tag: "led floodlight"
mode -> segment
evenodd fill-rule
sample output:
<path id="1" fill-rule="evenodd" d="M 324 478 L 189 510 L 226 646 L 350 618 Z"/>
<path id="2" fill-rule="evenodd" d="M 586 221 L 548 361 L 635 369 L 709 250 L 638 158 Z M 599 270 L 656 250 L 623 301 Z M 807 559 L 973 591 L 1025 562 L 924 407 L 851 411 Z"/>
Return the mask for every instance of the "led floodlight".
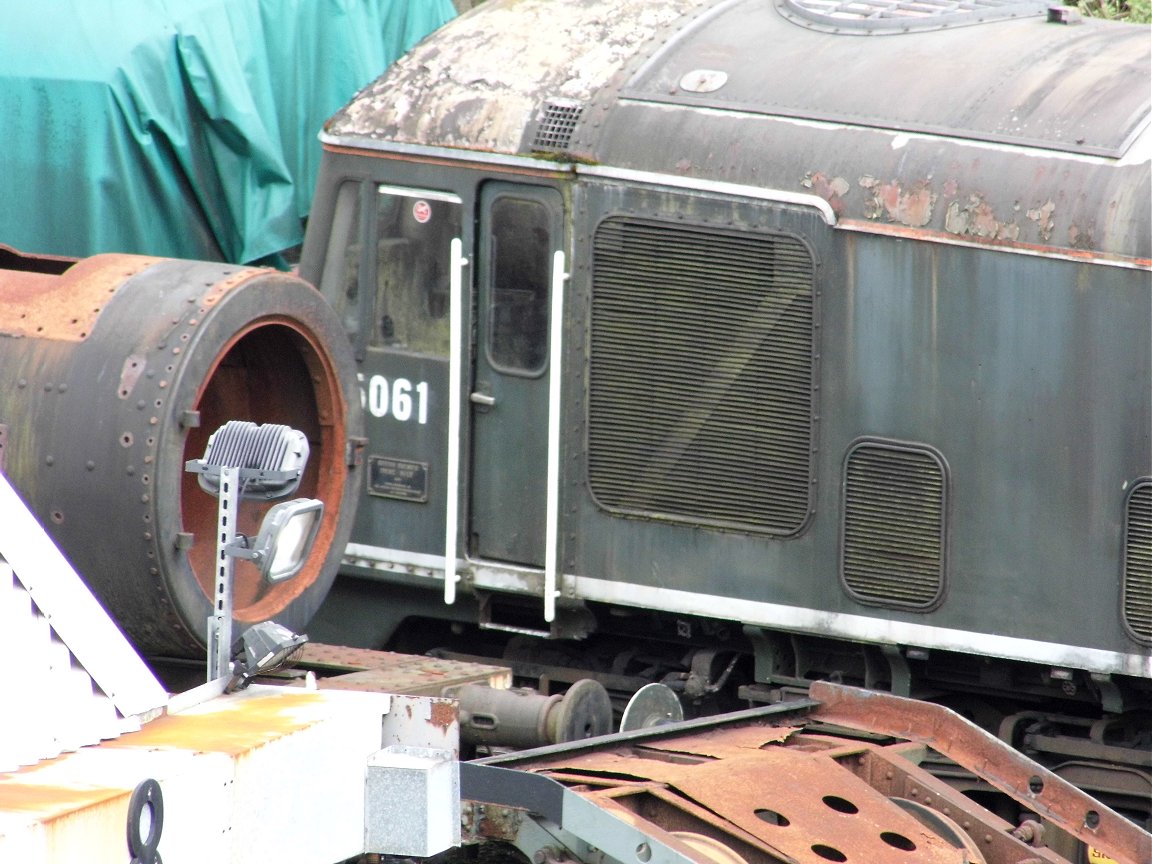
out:
<path id="1" fill-rule="evenodd" d="M 269 499 L 287 496 L 298 489 L 309 454 L 308 438 L 300 431 L 278 424 L 259 424 L 236 420 L 226 423 L 210 435 L 203 458 L 187 461 L 186 471 L 197 474 L 201 488 L 219 500 L 216 538 L 217 566 L 212 616 L 207 621 L 207 675 L 210 682 L 232 677 L 232 619 L 234 568 L 237 557 L 255 563 L 266 583 L 274 584 L 294 577 L 302 568 L 318 533 L 323 513 L 322 500 L 298 499 L 273 506 L 265 516 L 255 541 L 235 531 L 242 499 Z M 252 657 L 237 663 L 245 683 L 252 673 Z"/>
<path id="2" fill-rule="evenodd" d="M 278 498 L 291 494 L 298 488 L 309 454 L 309 445 L 304 433 L 281 424 L 257 424 L 247 421 L 228 421 L 210 436 L 202 459 L 188 461 L 186 470 L 198 473 L 200 488 L 214 496 L 219 497 L 222 468 L 239 468 L 242 498 Z"/>
<path id="3" fill-rule="evenodd" d="M 275 505 L 266 514 L 252 549 L 263 578 L 269 583 L 275 584 L 295 576 L 304 565 L 320 527 L 324 508 L 323 502 L 317 499 L 307 499 L 301 498 Z"/>
<path id="4" fill-rule="evenodd" d="M 253 677 L 275 671 L 288 662 L 292 656 L 308 642 L 307 635 L 298 635 L 271 620 L 249 627 L 241 637 L 243 652 L 236 662 L 235 673 L 226 688 L 228 692 L 245 688 Z"/>

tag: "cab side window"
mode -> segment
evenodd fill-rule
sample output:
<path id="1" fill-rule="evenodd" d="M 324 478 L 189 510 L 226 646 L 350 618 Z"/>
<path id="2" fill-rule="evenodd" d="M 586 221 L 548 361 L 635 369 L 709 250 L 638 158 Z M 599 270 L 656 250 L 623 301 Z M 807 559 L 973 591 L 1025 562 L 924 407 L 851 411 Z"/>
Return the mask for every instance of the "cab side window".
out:
<path id="1" fill-rule="evenodd" d="M 378 191 L 376 213 L 376 305 L 370 340 L 370 345 L 445 357 L 449 354 L 450 250 L 452 240 L 461 236 L 462 206 L 456 196 L 381 186 Z"/>

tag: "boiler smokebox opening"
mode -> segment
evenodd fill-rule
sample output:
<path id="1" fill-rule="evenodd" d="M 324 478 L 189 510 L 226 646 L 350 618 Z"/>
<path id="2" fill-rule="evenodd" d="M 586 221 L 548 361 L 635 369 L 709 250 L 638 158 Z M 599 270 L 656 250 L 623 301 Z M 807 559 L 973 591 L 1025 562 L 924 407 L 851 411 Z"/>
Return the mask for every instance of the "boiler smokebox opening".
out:
<path id="1" fill-rule="evenodd" d="M 200 425 L 189 430 L 184 444 L 183 461 L 203 457 L 209 435 L 229 420 L 284 424 L 303 432 L 308 438 L 311 454 L 296 496 L 323 499 L 327 510 L 310 560 L 296 577 L 276 585 L 265 584 L 254 564 L 238 560 L 235 570 L 234 617 L 239 622 L 256 622 L 273 618 L 320 579 L 334 535 L 345 484 L 344 445 L 346 437 L 339 380 L 317 345 L 291 321 L 273 317 L 252 322 L 223 349 L 204 380 L 196 404 Z M 181 484 L 181 511 L 184 529 L 196 539 L 186 554 L 196 580 L 208 603 L 214 595 L 217 512 L 218 500 L 200 489 L 195 474 L 184 474 Z M 237 532 L 254 537 L 265 514 L 277 501 L 246 500 L 238 513 Z"/>

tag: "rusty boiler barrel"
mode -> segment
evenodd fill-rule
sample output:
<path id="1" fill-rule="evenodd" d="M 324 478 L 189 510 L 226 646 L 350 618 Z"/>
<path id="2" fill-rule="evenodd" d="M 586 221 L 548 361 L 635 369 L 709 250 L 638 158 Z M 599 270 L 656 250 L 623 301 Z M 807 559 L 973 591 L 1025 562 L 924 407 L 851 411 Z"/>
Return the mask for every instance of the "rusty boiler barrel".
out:
<path id="1" fill-rule="evenodd" d="M 330 587 L 353 520 L 359 469 L 352 457 L 361 431 L 352 351 L 336 316 L 311 286 L 285 273 L 229 265 L 102 254 L 79 262 L 60 273 L 0 270 L 0 429 L 5 473 L 76 568 L 139 649 L 148 655 L 195 656 L 202 653 L 212 606 L 217 503 L 184 468 L 187 460 L 202 457 L 209 435 L 228 420 L 286 424 L 307 434 L 311 455 L 297 497 L 321 498 L 326 504 L 322 527 L 308 565 L 296 578 L 267 586 L 251 563 L 237 562 L 234 606 L 236 627 L 271 619 L 298 631 L 306 625 Z M 254 535 L 270 503 L 243 502 L 238 530 Z"/>

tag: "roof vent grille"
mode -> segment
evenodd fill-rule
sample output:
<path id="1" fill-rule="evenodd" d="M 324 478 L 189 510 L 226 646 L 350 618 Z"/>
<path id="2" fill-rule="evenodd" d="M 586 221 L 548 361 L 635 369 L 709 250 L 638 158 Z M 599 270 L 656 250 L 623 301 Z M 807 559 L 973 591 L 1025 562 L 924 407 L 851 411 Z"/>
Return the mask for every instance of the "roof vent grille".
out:
<path id="1" fill-rule="evenodd" d="M 565 99 L 551 99 L 543 103 L 536 117 L 534 131 L 532 135 L 530 149 L 537 152 L 563 152 L 568 149 L 574 132 L 583 110 L 583 105 L 577 101 Z"/>

